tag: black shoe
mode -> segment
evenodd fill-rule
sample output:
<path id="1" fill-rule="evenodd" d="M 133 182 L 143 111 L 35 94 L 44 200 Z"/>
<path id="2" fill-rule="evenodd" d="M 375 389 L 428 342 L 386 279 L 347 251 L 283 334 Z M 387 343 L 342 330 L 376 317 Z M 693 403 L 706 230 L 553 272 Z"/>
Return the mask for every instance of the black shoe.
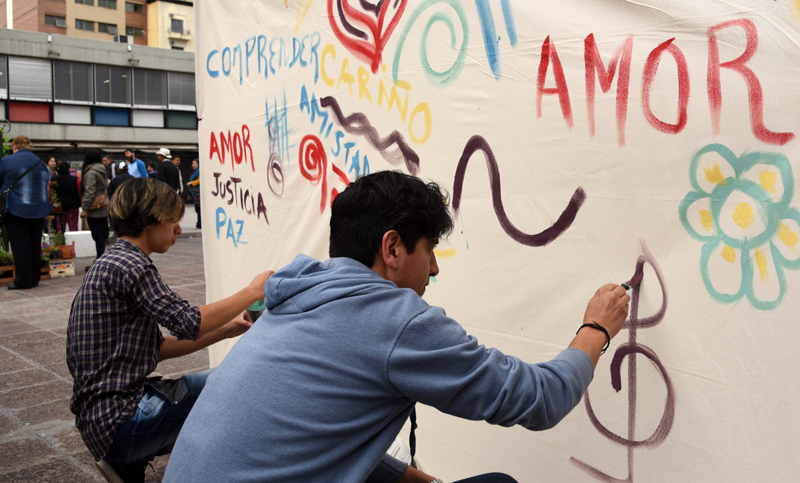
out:
<path id="1" fill-rule="evenodd" d="M 30 287 L 21 287 L 15 284 L 16 283 L 12 283 L 7 286 L 8 291 L 9 290 L 26 290 L 32 288 Z"/>
<path id="2" fill-rule="evenodd" d="M 148 465 L 148 460 L 143 460 L 127 464 L 123 464 L 108 462 L 122 481 L 126 483 L 143 483 L 145 478 L 145 471 Z"/>

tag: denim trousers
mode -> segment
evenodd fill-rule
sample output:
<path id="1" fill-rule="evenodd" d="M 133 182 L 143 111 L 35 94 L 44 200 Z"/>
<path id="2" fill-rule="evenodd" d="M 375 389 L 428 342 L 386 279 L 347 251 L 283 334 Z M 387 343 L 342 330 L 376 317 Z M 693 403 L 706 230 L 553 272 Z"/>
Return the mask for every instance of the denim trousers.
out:
<path id="1" fill-rule="evenodd" d="M 154 457 L 170 453 L 184 423 L 201 392 L 208 376 L 214 368 L 181 377 L 188 391 L 184 399 L 173 403 L 165 396 L 151 387 L 147 386 L 134 414 L 117 428 L 112 445 L 105 457 L 107 461 L 119 464 L 126 464 L 144 460 L 150 460 Z"/>

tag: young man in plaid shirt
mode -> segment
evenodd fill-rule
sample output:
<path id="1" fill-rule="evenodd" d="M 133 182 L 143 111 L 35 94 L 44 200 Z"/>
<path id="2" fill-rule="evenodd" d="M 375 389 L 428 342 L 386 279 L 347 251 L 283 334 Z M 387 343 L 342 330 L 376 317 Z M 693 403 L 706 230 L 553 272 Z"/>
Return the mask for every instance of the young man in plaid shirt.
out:
<path id="1" fill-rule="evenodd" d="M 119 188 L 110 205 L 110 222 L 115 233 L 120 237 L 116 244 L 92 264 L 72 304 L 67 334 L 67 362 L 74 381 L 71 409 L 76 416 L 76 424 L 85 443 L 97 461 L 105 459 L 125 482 L 143 481 L 146 465 L 154 456 L 169 453 L 187 416 L 204 385 L 210 370 L 188 375 L 174 381 L 163 381 L 146 377 L 156 368 L 159 361 L 192 353 L 221 340 L 242 335 L 252 324 L 241 315 L 248 306 L 264 297 L 263 288 L 272 271 L 261 273 L 243 290 L 223 300 L 201 307 L 194 307 L 176 294 L 164 283 L 149 257 L 151 253 L 166 253 L 181 232 L 179 223 L 184 213 L 184 204 L 174 190 L 164 183 L 145 177 L 129 181 Z M 159 325 L 169 329 L 172 335 L 164 337 L 159 330 Z"/>

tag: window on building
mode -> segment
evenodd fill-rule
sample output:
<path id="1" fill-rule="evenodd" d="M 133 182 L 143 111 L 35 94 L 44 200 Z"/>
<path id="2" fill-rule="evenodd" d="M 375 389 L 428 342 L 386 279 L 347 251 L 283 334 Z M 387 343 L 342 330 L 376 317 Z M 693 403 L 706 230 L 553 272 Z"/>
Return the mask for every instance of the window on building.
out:
<path id="1" fill-rule="evenodd" d="M 165 71 L 160 71 L 136 68 L 134 71 L 134 105 L 141 106 L 154 106 L 167 107 L 166 84 L 167 77 Z"/>
<path id="2" fill-rule="evenodd" d="M 111 9 L 116 9 L 116 0 L 97 0 L 97 4 L 99 7 L 103 7 Z"/>
<path id="3" fill-rule="evenodd" d="M 79 30 L 94 31 L 95 29 L 95 22 L 91 21 L 76 19 L 75 28 Z"/>
<path id="4" fill-rule="evenodd" d="M 7 97 L 8 79 L 6 63 L 7 59 L 6 55 L 0 55 L 0 98 L 6 99 Z M 1 115 L 5 113 L 0 113 Z"/>
<path id="5" fill-rule="evenodd" d="M 99 102 L 121 104 L 131 104 L 131 81 L 130 83 L 131 72 L 131 68 L 95 64 L 95 83 L 96 101 Z"/>
<path id="6" fill-rule="evenodd" d="M 144 31 L 142 28 L 130 27 L 126 27 L 126 35 L 130 36 L 139 37 L 143 37 L 144 35 Z"/>
<path id="7" fill-rule="evenodd" d="M 101 22 L 98 22 L 98 32 L 106 33 L 110 34 L 115 35 L 118 33 L 117 29 L 117 25 L 113 24 L 109 24 Z"/>
<path id="8" fill-rule="evenodd" d="M 138 3 L 126 2 L 126 12 L 135 13 L 143 13 L 143 4 Z"/>
<path id="9" fill-rule="evenodd" d="M 185 51 L 184 47 L 180 46 L 173 46 L 175 45 L 171 46 L 171 50 Z"/>
<path id="10" fill-rule="evenodd" d="M 75 0 L 75 3 L 79 4 L 90 5 L 94 5 L 94 0 Z"/>
<path id="11" fill-rule="evenodd" d="M 52 100 L 52 83 L 51 60 L 23 57 L 8 57 L 9 89 L 9 96 L 11 99 L 28 100 L 44 100 L 48 101 Z"/>
<path id="12" fill-rule="evenodd" d="M 70 101 L 92 102 L 92 88 L 93 84 L 92 79 L 92 64 L 86 63 L 56 60 L 54 63 L 54 68 L 55 100 Z"/>
<path id="13" fill-rule="evenodd" d="M 196 102 L 195 97 L 195 79 L 193 74 L 189 73 L 185 73 L 169 72 L 168 76 L 169 82 L 169 95 L 168 97 L 170 106 L 175 105 L 194 106 Z"/>
<path id="14" fill-rule="evenodd" d="M 182 19 L 178 19 L 172 18 L 171 21 L 171 31 L 174 32 L 183 33 L 184 31 L 184 23 Z"/>
<path id="15" fill-rule="evenodd" d="M 45 15 L 45 24 L 48 25 L 60 27 L 66 27 L 66 18 L 52 15 Z"/>

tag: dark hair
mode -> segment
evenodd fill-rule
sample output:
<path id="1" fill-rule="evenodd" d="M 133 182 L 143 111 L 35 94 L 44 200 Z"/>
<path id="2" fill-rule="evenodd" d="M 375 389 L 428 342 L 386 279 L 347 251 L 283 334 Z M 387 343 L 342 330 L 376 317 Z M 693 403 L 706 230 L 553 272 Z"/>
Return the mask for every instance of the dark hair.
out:
<path id="1" fill-rule="evenodd" d="M 183 218 L 185 208 L 184 204 L 177 192 L 164 182 L 147 177 L 130 179 L 122 183 L 111 199 L 109 210 L 109 218 L 112 229 L 118 236 L 130 236 L 135 237 L 142 233 L 145 227 L 159 224 L 166 221 L 177 223 Z"/>
<path id="2" fill-rule="evenodd" d="M 424 182 L 418 178 L 395 171 L 384 171 L 363 177 L 352 183 L 334 199 L 331 210 L 329 252 L 331 257 L 349 257 L 371 267 L 380 249 L 384 233 L 396 229 L 409 253 L 413 253 L 417 243 L 422 236 L 433 239 L 449 235 L 453 228 L 453 220 L 447 208 L 448 201 L 447 192 L 435 182 Z"/>
<path id="3" fill-rule="evenodd" d="M 85 153 L 84 160 L 81 170 L 81 191 L 84 192 L 86 188 L 85 183 L 87 169 L 90 165 L 98 163 L 102 163 L 103 155 L 101 151 L 97 149 L 90 149 Z"/>
<path id="4" fill-rule="evenodd" d="M 57 173 L 62 174 L 69 174 L 70 170 L 70 164 L 66 161 L 60 161 L 57 167 Z"/>

